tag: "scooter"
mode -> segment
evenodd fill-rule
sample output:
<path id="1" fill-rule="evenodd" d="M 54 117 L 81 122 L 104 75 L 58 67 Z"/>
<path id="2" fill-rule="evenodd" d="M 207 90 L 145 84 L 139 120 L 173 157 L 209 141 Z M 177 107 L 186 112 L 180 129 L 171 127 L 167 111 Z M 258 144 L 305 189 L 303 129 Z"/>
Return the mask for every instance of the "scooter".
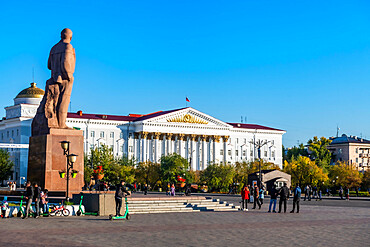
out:
<path id="1" fill-rule="evenodd" d="M 98 213 L 92 212 L 84 212 L 82 208 L 83 194 L 81 191 L 80 195 L 81 195 L 79 207 L 78 211 L 76 213 L 77 216 L 81 216 L 82 214 L 85 215 L 93 215 L 98 216 Z"/>
<path id="2" fill-rule="evenodd" d="M 109 220 L 125 220 L 123 219 L 129 220 L 131 219 L 131 215 L 129 215 L 128 205 L 127 200 L 127 196 L 125 196 L 125 201 L 126 207 L 125 214 L 122 216 L 115 216 L 111 215 L 113 214 L 109 215 Z"/>

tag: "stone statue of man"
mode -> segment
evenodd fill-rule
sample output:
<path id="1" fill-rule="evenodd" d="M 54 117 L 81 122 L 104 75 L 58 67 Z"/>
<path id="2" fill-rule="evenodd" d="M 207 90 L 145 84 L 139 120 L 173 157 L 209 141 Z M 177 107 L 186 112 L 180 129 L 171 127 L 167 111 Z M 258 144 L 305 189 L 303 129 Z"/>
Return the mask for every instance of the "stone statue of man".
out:
<path id="1" fill-rule="evenodd" d="M 73 75 L 75 68 L 75 51 L 73 47 L 70 43 L 72 38 L 72 31 L 66 27 L 61 33 L 61 40 L 55 45 L 51 49 L 48 61 L 48 67 L 51 71 L 51 78 L 46 83 L 45 94 L 39 106 L 35 117 L 32 123 L 32 136 L 48 134 L 50 128 L 60 128 L 67 129 L 66 121 L 69 103 L 74 79 Z"/>

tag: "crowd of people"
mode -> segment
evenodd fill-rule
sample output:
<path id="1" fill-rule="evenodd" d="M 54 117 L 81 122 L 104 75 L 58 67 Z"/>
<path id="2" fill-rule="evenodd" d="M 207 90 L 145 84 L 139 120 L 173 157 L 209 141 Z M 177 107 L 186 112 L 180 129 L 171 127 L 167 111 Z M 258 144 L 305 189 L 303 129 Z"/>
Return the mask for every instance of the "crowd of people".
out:
<path id="1" fill-rule="evenodd" d="M 253 208 L 251 209 L 256 209 L 257 205 L 259 209 L 261 209 L 265 195 L 265 188 L 261 186 L 261 188 L 259 188 L 256 183 L 254 186 L 246 185 L 243 188 L 241 192 L 242 202 L 242 211 L 248 211 L 248 203 L 253 203 Z M 282 213 L 282 207 L 284 207 L 284 214 L 287 210 L 287 200 L 289 200 L 290 194 L 290 189 L 288 188 L 286 183 L 283 184 L 285 185 L 278 189 L 273 185 L 270 191 L 270 200 L 268 213 L 269 212 L 277 213 L 276 208 L 277 199 L 279 196 L 279 209 L 278 213 Z M 291 213 L 294 213 L 295 209 L 298 214 L 299 212 L 299 204 L 301 196 L 301 189 L 298 183 L 292 192 L 293 198 L 293 208 Z"/>
<path id="2" fill-rule="evenodd" d="M 43 214 L 49 214 L 49 208 L 48 191 L 47 189 L 43 190 L 39 187 L 37 183 L 33 183 L 33 186 L 29 180 L 26 184 L 25 192 L 23 196 L 23 197 L 26 202 L 26 208 L 24 214 L 22 218 L 26 219 L 30 216 L 30 212 L 32 203 L 34 201 L 36 210 L 33 214 L 35 218 L 39 218 L 40 214 L 40 206 L 42 206 Z"/>

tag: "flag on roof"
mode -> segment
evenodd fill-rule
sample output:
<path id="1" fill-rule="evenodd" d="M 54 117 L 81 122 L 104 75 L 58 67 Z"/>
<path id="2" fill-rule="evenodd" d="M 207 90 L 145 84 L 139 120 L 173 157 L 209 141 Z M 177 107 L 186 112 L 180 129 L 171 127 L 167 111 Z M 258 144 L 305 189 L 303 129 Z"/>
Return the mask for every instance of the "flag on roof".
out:
<path id="1" fill-rule="evenodd" d="M 191 101 L 187 98 L 189 97 L 186 97 L 186 101 L 189 102 Z"/>

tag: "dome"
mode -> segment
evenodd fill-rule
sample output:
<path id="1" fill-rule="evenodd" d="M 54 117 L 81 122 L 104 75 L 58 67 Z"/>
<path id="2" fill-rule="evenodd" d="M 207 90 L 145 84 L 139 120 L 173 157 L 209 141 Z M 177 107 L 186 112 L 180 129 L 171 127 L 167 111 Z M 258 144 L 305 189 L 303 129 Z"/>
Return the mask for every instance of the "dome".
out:
<path id="1" fill-rule="evenodd" d="M 15 97 L 18 98 L 42 98 L 45 92 L 41 89 L 36 87 L 36 83 L 32 82 L 30 87 L 23 90 Z"/>

